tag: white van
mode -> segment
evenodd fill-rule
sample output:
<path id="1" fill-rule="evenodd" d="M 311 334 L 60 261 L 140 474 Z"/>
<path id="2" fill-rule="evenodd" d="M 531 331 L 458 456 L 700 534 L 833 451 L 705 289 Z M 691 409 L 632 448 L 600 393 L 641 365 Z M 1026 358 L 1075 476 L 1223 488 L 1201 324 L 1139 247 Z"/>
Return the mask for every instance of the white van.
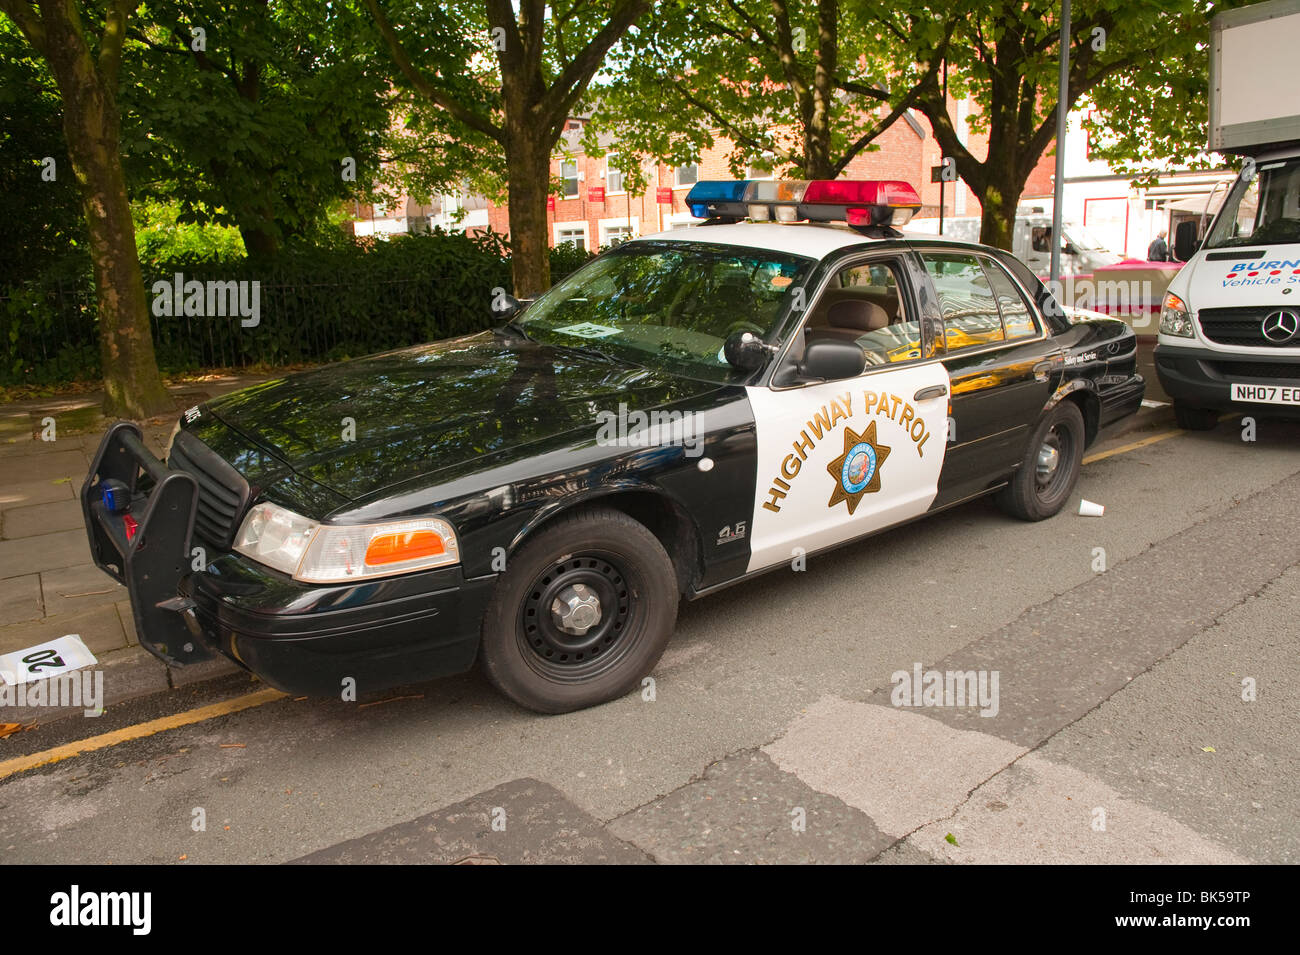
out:
<path id="1" fill-rule="evenodd" d="M 1170 284 L 1163 303 L 1155 357 L 1157 378 L 1173 400 L 1179 426 L 1197 431 L 1213 428 L 1222 410 L 1250 411 L 1256 414 L 1300 417 L 1300 98 L 1259 95 L 1261 90 L 1294 88 L 1294 51 L 1300 47 L 1300 0 L 1275 0 L 1218 14 L 1212 24 L 1211 61 L 1210 150 L 1248 157 L 1203 240 L 1198 242 L 1196 221 L 1181 222 L 1175 232 L 1174 255 L 1187 263 Z"/>
<path id="2" fill-rule="evenodd" d="M 1064 243 L 1061 256 L 1061 275 L 1091 274 L 1096 268 L 1121 262 L 1121 256 L 1109 250 L 1084 226 L 1068 222 L 1063 224 Z M 1050 269 L 1052 220 L 1048 214 L 1018 214 L 1014 227 L 1012 253 L 1042 277 L 1046 278 Z M 957 217 L 943 219 L 943 238 L 969 242 L 980 242 L 981 221 L 980 217 Z M 939 218 L 912 219 L 904 231 L 937 235 L 939 231 Z"/>

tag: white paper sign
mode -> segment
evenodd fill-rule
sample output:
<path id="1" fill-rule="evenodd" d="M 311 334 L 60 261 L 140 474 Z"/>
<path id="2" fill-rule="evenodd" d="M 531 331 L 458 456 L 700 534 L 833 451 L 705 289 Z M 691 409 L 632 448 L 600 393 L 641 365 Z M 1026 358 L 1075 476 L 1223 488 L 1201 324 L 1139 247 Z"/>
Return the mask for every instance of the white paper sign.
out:
<path id="1" fill-rule="evenodd" d="M 40 645 L 0 656 L 0 676 L 8 685 L 13 685 L 38 681 L 97 663 L 96 659 L 77 634 L 64 636 Z"/>

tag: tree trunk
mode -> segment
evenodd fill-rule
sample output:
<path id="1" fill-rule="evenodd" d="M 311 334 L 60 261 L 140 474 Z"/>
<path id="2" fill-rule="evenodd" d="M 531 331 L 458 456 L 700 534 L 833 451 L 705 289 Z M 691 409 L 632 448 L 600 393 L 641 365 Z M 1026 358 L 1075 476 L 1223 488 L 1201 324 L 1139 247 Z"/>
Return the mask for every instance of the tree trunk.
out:
<path id="1" fill-rule="evenodd" d="M 508 199 L 510 215 L 510 238 L 513 290 L 516 298 L 533 298 L 550 287 L 549 255 L 549 238 L 547 228 L 547 197 L 550 173 L 550 159 L 548 146 L 518 137 L 507 150 L 508 181 Z"/>
<path id="2" fill-rule="evenodd" d="M 1014 171 L 1018 165 L 1013 150 L 999 149 L 991 141 L 989 157 L 983 164 L 982 176 L 967 179 L 981 204 L 982 209 L 980 241 L 984 244 L 1011 251 L 1013 246 L 1015 221 L 1021 194 L 1024 188 L 1025 178 Z"/>
<path id="3" fill-rule="evenodd" d="M 275 257 L 279 251 L 279 239 L 270 231 L 263 228 L 241 226 L 239 229 L 247 257 L 254 261 L 266 261 Z"/>
<path id="4" fill-rule="evenodd" d="M 73 174 L 76 178 L 87 223 L 97 294 L 100 348 L 107 415 L 141 419 L 172 411 L 175 405 L 161 382 L 152 341 L 150 320 L 123 171 L 118 150 L 120 126 L 114 91 L 107 88 L 74 21 L 47 15 L 48 59 L 61 94 L 65 132 Z"/>

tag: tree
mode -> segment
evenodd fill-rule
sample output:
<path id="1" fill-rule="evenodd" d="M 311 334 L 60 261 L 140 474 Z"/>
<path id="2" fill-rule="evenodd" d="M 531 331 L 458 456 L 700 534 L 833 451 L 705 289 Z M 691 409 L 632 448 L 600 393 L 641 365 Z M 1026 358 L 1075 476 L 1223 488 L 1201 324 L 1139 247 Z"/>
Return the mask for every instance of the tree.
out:
<path id="1" fill-rule="evenodd" d="M 0 288 L 34 277 L 85 243 L 85 221 L 75 181 L 69 176 L 58 177 L 57 171 L 70 169 L 58 95 L 46 63 L 31 48 L 11 21 L 0 17 L 0 221 L 6 224 L 0 235 Z"/>
<path id="2" fill-rule="evenodd" d="M 330 203 L 357 196 L 377 176 L 390 118 L 386 71 L 375 66 L 375 52 L 364 15 L 343 5 L 256 0 L 174 0 L 151 7 L 151 19 L 137 22 L 131 37 L 140 43 L 139 56 L 128 59 L 122 111 L 130 118 L 125 139 L 129 173 L 142 192 L 180 201 L 183 221 L 237 225 L 251 259 L 273 259 L 287 240 L 320 230 Z"/>
<path id="3" fill-rule="evenodd" d="M 896 17 L 886 17 L 901 55 L 925 64 L 949 63 L 952 94 L 972 97 L 979 108 L 970 127 L 988 134 L 988 155 L 979 160 L 959 136 L 936 74 L 930 70 L 922 81 L 916 107 L 927 116 L 945 156 L 954 159 L 957 171 L 982 204 L 981 241 L 1010 250 L 1017 207 L 1026 180 L 1055 138 L 1060 21 L 1058 0 L 962 0 L 955 5 L 909 10 Z M 1188 29 L 1188 14 L 1199 0 L 1085 0 L 1072 6 L 1068 110 L 1107 80 L 1121 76 L 1136 77 L 1149 63 L 1185 41 L 1177 34 Z M 958 25 L 951 38 L 937 45 L 926 40 L 925 25 L 935 18 L 953 18 Z"/>
<path id="4" fill-rule="evenodd" d="M 595 149 L 602 134 L 612 133 L 619 145 L 620 158 L 644 154 L 675 165 L 694 161 L 722 135 L 731 142 L 731 171 L 739 176 L 747 165 L 786 169 L 797 178 L 834 178 L 912 105 L 925 71 L 938 72 L 938 62 L 918 70 L 913 63 L 896 62 L 874 10 L 844 7 L 839 0 L 728 0 L 705 7 L 681 3 L 663 5 L 652 20 L 622 43 L 603 80 L 592 87 L 593 115 L 586 146 Z M 952 30 L 952 25 L 934 21 L 927 26 L 936 44 Z"/>
<path id="5" fill-rule="evenodd" d="M 75 0 L 0 0 L 0 8 L 17 26 L 34 50 L 45 60 L 56 83 L 63 108 L 63 127 L 73 174 L 77 183 L 85 217 L 96 286 L 106 414 L 142 418 L 169 411 L 173 405 L 158 372 L 122 162 L 119 155 L 120 119 L 117 101 L 118 80 L 128 20 L 137 3 L 132 0 L 110 0 L 100 34 L 89 32 Z"/>
<path id="6" fill-rule="evenodd" d="M 549 286 L 546 198 L 550 187 L 550 160 L 570 115 L 611 48 L 651 6 L 651 0 L 479 0 L 458 0 L 436 5 L 414 0 L 365 0 L 405 86 L 439 113 L 448 126 L 501 155 L 507 184 L 514 291 L 522 297 L 537 294 Z"/>
<path id="7" fill-rule="evenodd" d="M 1160 171 L 1170 168 L 1209 168 L 1218 165 L 1207 152 L 1210 20 L 1214 13 L 1258 1 L 1254 0 L 1200 0 L 1169 11 L 1172 29 L 1161 49 L 1144 63 L 1140 71 L 1108 77 L 1088 94 L 1087 102 L 1096 111 L 1082 122 L 1090 135 L 1091 156 L 1106 161 L 1115 171 L 1140 183 L 1150 182 Z"/>

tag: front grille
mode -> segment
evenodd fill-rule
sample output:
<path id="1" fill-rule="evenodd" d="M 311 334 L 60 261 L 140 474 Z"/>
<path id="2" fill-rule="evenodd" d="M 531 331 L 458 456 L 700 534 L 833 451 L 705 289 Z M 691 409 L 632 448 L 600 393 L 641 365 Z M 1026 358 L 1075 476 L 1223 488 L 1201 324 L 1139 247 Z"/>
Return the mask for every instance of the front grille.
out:
<path id="1" fill-rule="evenodd" d="M 231 545 L 249 498 L 249 486 L 240 474 L 205 445 L 183 430 L 177 434 L 167 461 L 169 469 L 184 471 L 194 476 L 199 488 L 195 528 L 197 534 L 207 542 L 220 548 L 227 548 Z"/>
<path id="2" fill-rule="evenodd" d="M 1300 347 L 1300 335 L 1294 340 L 1282 343 L 1272 342 L 1263 335 L 1262 324 L 1265 316 L 1279 310 L 1279 305 L 1268 306 L 1201 309 L 1197 316 L 1203 333 L 1207 339 L 1221 344 L 1266 347 Z"/>
<path id="3" fill-rule="evenodd" d="M 1248 378 L 1275 380 L 1300 380 L 1300 361 L 1290 363 L 1207 361 L 1210 370 L 1227 379 Z"/>

